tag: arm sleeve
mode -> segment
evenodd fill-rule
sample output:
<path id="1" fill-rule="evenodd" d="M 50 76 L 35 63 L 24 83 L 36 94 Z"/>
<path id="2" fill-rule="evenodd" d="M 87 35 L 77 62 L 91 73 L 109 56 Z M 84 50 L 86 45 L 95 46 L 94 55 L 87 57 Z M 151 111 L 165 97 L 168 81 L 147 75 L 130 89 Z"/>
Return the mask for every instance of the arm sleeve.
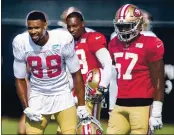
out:
<path id="1" fill-rule="evenodd" d="M 104 35 L 100 33 L 96 32 L 92 32 L 89 36 L 88 41 L 87 40 L 89 47 L 90 51 L 94 53 L 96 53 L 99 49 L 104 48 L 105 48 L 107 43 L 106 44 L 106 39 Z"/>
<path id="2" fill-rule="evenodd" d="M 156 37 L 152 37 L 151 40 L 149 40 L 147 44 L 148 44 L 147 53 L 147 61 L 150 62 L 159 61 L 157 60 L 163 59 L 164 51 L 164 47 L 163 43 L 160 39 Z"/>
<path id="3" fill-rule="evenodd" d="M 22 44 L 20 39 L 21 38 L 17 37 L 13 40 L 12 44 L 13 48 L 14 61 L 13 65 L 14 75 L 15 77 L 21 79 L 26 77 L 27 75 L 26 65 L 25 56 L 24 49 L 22 48 Z"/>
<path id="4" fill-rule="evenodd" d="M 100 63 L 101 63 L 103 70 L 103 77 L 102 75 L 100 83 L 99 85 L 105 87 L 105 88 L 108 87 L 109 84 L 111 79 L 112 65 L 112 61 L 109 53 L 107 49 L 105 48 L 103 48 L 101 49 L 96 52 L 96 56 Z"/>
<path id="5" fill-rule="evenodd" d="M 112 72 L 111 79 L 109 87 L 109 110 L 113 110 L 114 107 L 116 102 L 118 92 L 117 81 L 117 75 L 116 68 L 113 64 L 112 67 Z"/>
<path id="6" fill-rule="evenodd" d="M 72 41 L 68 44 L 64 45 L 64 47 L 62 49 L 63 58 L 65 59 L 65 62 L 68 68 L 68 69 L 70 72 L 71 73 L 77 72 L 80 68 L 79 60 L 75 52 L 74 45 L 74 41 L 72 38 Z"/>

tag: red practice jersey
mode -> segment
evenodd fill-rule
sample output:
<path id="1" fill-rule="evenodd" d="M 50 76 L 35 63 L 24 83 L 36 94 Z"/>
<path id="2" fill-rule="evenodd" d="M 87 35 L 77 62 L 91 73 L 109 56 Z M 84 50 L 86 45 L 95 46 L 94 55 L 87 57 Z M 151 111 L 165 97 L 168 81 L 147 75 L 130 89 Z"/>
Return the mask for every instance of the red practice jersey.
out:
<path id="1" fill-rule="evenodd" d="M 158 38 L 157 37 L 153 37 L 140 35 L 137 39 L 136 39 L 127 47 L 126 48 L 125 43 L 119 41 L 117 37 L 111 40 L 108 47 L 109 47 L 109 51 L 113 60 L 115 61 L 118 74 L 118 78 L 117 82 L 118 86 L 118 98 L 126 99 L 135 98 L 152 98 L 154 89 L 152 85 L 149 68 L 148 67 L 148 63 L 152 62 L 157 61 L 163 58 L 164 50 L 163 42 Z"/>
<path id="2" fill-rule="evenodd" d="M 93 69 L 96 68 L 101 68 L 101 65 L 96 56 L 95 53 L 102 48 L 105 48 L 106 44 L 106 39 L 103 34 L 96 32 L 87 32 L 89 33 L 85 33 L 77 43 L 75 47 L 76 53 L 78 56 L 80 62 L 81 72 L 83 76 L 84 82 L 86 82 L 86 77 L 88 72 Z"/>

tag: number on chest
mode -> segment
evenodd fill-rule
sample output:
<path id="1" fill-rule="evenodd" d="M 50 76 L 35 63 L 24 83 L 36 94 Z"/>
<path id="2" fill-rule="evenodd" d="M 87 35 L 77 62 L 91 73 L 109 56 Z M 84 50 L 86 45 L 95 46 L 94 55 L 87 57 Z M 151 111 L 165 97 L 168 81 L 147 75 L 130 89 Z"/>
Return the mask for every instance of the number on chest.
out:
<path id="1" fill-rule="evenodd" d="M 39 56 L 29 56 L 27 59 L 27 63 L 28 61 L 29 66 L 31 69 L 32 74 L 36 77 L 38 78 L 42 78 L 44 77 L 43 72 L 44 69 L 46 69 L 47 75 L 50 78 L 58 76 L 61 72 L 61 57 L 58 55 L 50 55 L 52 56 L 47 56 L 45 57 L 47 58 L 43 59 Z M 44 63 L 46 66 L 46 68 L 44 68 L 43 67 Z"/>
<path id="2" fill-rule="evenodd" d="M 88 71 L 88 66 L 85 52 L 83 49 L 80 49 L 76 50 L 76 53 L 78 56 L 81 67 L 81 72 L 82 74 L 86 74 Z"/>
<path id="3" fill-rule="evenodd" d="M 123 52 L 118 52 L 120 53 L 114 53 L 114 58 L 116 63 L 116 67 L 118 71 L 118 79 L 120 79 L 122 75 L 123 79 L 124 80 L 131 80 L 132 78 L 132 71 L 134 67 L 138 60 L 138 55 L 134 53 L 131 53 L 127 52 L 126 51 L 125 56 Z M 126 70 L 125 73 L 122 73 L 121 68 L 121 66 L 124 66 L 120 64 L 122 63 L 118 63 L 117 60 L 118 58 L 122 58 L 124 55 L 124 59 L 126 60 L 131 59 L 131 61 Z"/>

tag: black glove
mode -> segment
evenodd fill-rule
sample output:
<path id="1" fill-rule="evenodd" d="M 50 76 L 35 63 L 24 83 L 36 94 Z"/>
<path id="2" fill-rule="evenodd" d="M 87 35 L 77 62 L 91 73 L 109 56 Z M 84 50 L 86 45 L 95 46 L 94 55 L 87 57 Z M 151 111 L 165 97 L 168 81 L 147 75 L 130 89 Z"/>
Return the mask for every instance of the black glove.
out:
<path id="1" fill-rule="evenodd" d="M 109 92 L 108 88 L 107 88 L 100 86 L 98 88 L 99 93 L 100 91 L 105 98 L 107 96 Z"/>

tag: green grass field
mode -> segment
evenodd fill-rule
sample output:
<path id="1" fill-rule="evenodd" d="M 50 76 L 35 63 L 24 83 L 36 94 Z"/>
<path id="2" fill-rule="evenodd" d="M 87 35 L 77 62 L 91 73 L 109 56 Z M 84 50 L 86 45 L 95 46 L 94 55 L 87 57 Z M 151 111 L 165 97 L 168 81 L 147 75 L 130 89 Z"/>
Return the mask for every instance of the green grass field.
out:
<path id="1" fill-rule="evenodd" d="M 18 119 L 4 118 L 2 118 L 2 126 L 0 127 L 2 127 L 1 131 L 2 129 L 2 134 L 16 134 L 17 132 L 17 125 Z M 174 124 L 164 124 L 163 129 L 158 131 L 158 132 L 155 133 L 157 134 L 174 134 Z M 56 130 L 57 126 L 55 122 L 53 121 L 49 123 L 46 129 L 45 134 L 56 134 Z M 102 125 L 104 129 L 104 131 L 106 131 L 107 123 L 107 121 L 105 120 L 101 120 Z"/>

